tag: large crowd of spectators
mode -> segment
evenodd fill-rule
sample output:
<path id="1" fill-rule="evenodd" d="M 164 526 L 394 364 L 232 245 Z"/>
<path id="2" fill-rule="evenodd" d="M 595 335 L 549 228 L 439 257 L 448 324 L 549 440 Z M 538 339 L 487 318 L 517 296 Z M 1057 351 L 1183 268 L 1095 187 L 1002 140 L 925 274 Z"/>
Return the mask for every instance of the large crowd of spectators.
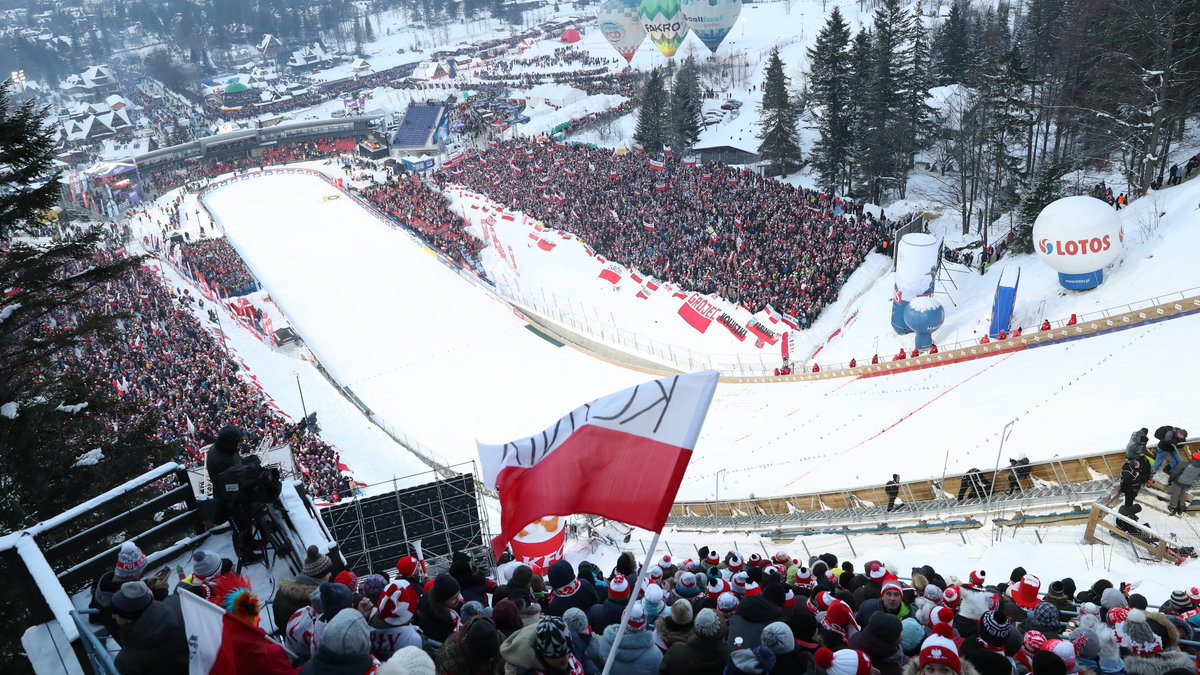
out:
<path id="1" fill-rule="evenodd" d="M 190 593 L 231 608 L 232 618 L 256 627 L 258 635 L 226 653 L 229 661 L 262 673 L 385 675 L 420 674 L 598 675 L 607 665 L 621 675 L 1172 675 L 1196 672 L 1191 639 L 1200 621 L 1200 588 L 1179 589 L 1152 604 L 1129 583 L 1099 579 L 1085 588 L 1069 577 L 1047 582 L 1020 566 L 1005 577 L 975 569 L 957 578 L 924 564 L 902 577 L 894 567 L 876 559 L 858 565 L 829 553 L 799 559 L 782 550 L 770 556 L 699 548 L 695 559 L 675 560 L 667 554 L 643 571 L 630 551 L 620 554 L 613 569 L 561 560 L 543 568 L 508 561 L 490 575 L 456 552 L 448 572 L 426 575 L 423 561 L 405 555 L 389 570 L 348 570 L 310 545 L 300 572 L 281 581 L 268 613 L 248 580 L 231 571 L 235 562 L 203 548 L 192 554 L 188 574 L 149 576 L 143 553 L 129 541 L 121 549 L 114 569 L 98 579 L 91 599 L 100 619 L 122 648 L 115 661 L 121 672 L 187 673 L 189 645 L 175 594 Z M 228 649 L 193 631 L 195 650 Z M 231 588 L 250 595 L 245 603 L 225 604 Z"/>
<path id="2" fill-rule="evenodd" d="M 37 327 L 48 334 L 76 325 L 94 310 L 126 315 L 117 334 L 109 339 L 92 334 L 77 348 L 62 353 L 55 366 L 84 375 L 97 389 L 126 398 L 134 397 L 162 414 L 156 437 L 167 442 L 178 441 L 181 448 L 179 460 L 194 466 L 203 460 L 203 448 L 215 440 L 220 427 L 234 423 L 244 430 L 247 445 L 269 447 L 289 442 L 299 475 L 321 499 L 336 499 L 350 487 L 340 472 L 338 452 L 310 431 L 295 429 L 255 382 L 247 378 L 240 363 L 222 347 L 219 329 L 212 323 L 216 313 L 208 313 L 208 320 L 201 319 L 212 307 L 188 291 L 172 292 L 153 267 L 143 266 L 108 286 L 96 288 L 74 305 L 59 307 Z M 124 243 L 128 230 L 114 230 L 100 256 L 124 255 Z M 129 420 L 113 419 L 110 424 L 117 434 Z"/>
<path id="3" fill-rule="evenodd" d="M 399 223 L 419 232 L 424 240 L 455 261 L 476 267 L 483 242 L 467 233 L 461 216 L 451 210 L 449 201 L 441 193 L 433 191 L 413 174 L 405 174 L 397 180 L 367 188 L 360 193 L 367 201 Z"/>
<path id="4" fill-rule="evenodd" d="M 721 164 L 687 165 L 667 156 L 661 170 L 656 170 L 645 153 L 618 156 L 607 150 L 545 142 L 502 141 L 449 170 L 434 175 L 437 185 L 460 184 L 487 195 L 505 207 L 523 211 L 553 227 L 577 234 L 601 256 L 701 293 L 714 293 L 757 312 L 767 306 L 797 318 L 801 328 L 810 324 L 822 308 L 832 302 L 850 275 L 890 232 L 890 226 L 863 212 L 861 205 L 813 190 L 798 188 Z"/>
<path id="5" fill-rule="evenodd" d="M 199 239 L 184 243 L 180 249 L 183 264 L 204 278 L 207 283 L 215 286 L 219 294 L 223 297 L 243 295 L 257 290 L 257 284 L 249 270 L 237 252 L 224 237 Z"/>

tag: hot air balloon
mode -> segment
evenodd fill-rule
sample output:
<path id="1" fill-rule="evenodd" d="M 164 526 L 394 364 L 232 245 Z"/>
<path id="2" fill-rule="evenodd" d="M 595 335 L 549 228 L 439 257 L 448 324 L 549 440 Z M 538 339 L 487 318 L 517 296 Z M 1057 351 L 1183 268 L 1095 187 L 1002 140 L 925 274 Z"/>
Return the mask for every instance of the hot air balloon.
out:
<path id="1" fill-rule="evenodd" d="M 687 25 L 714 54 L 722 42 L 734 26 L 742 8 L 742 0 L 681 0 L 681 13 Z"/>
<path id="2" fill-rule="evenodd" d="M 653 44 L 668 58 L 673 57 L 686 36 L 688 28 L 680 11 L 680 0 L 642 0 L 639 10 L 642 23 Z"/>
<path id="3" fill-rule="evenodd" d="M 618 53 L 630 62 L 645 37 L 646 33 L 639 16 L 639 0 L 608 0 L 600 6 L 597 18 L 601 32 Z"/>

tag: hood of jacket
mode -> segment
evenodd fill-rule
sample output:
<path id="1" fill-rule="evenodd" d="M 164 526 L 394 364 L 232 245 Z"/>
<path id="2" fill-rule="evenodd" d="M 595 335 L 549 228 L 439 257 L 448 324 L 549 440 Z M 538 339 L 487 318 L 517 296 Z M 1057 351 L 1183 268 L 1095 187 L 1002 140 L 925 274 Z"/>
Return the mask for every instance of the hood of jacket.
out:
<path id="1" fill-rule="evenodd" d="M 686 642 L 692 633 L 692 625 L 681 627 L 676 624 L 667 617 L 661 617 L 655 622 L 654 631 L 664 644 L 671 645 L 680 642 Z"/>
<path id="2" fill-rule="evenodd" d="M 513 633 L 502 643 L 500 651 L 502 658 L 507 664 L 523 668 L 539 669 L 542 667 L 535 653 L 536 623 L 527 626 Z"/>
<path id="3" fill-rule="evenodd" d="M 778 619 L 782 610 L 777 605 L 761 595 L 754 595 L 743 599 L 736 612 L 736 616 L 739 616 L 748 622 L 766 624 Z"/>
<path id="4" fill-rule="evenodd" d="M 305 606 L 309 604 L 311 594 L 319 587 L 320 582 L 305 575 L 298 575 L 293 578 L 284 578 L 280 582 L 277 594 L 290 601 Z"/>
<path id="5" fill-rule="evenodd" d="M 658 649 L 654 645 L 654 632 L 647 630 L 643 630 L 636 633 L 625 632 L 617 649 L 616 659 L 620 662 L 628 663 L 637 661 L 640 656 L 649 649 Z M 619 625 L 610 625 L 605 631 L 601 638 L 600 652 L 611 657 L 611 650 Z"/>
<path id="6" fill-rule="evenodd" d="M 848 646 L 853 649 L 857 649 L 866 653 L 875 660 L 898 662 L 903 653 L 898 645 L 889 645 L 880 640 L 874 633 L 864 628 L 850 637 L 848 641 Z"/>
<path id="7" fill-rule="evenodd" d="M 180 630 L 180 620 L 166 605 L 158 601 L 153 601 L 136 621 L 124 627 L 121 634 L 125 647 L 145 647 L 156 646 L 169 642 L 173 632 Z"/>
<path id="8" fill-rule="evenodd" d="M 1126 672 L 1130 675 L 1161 675 L 1170 670 L 1178 668 L 1194 670 L 1195 666 L 1193 660 L 1189 655 L 1179 651 L 1165 651 L 1158 655 L 1152 656 L 1125 656 L 1124 660 Z"/>

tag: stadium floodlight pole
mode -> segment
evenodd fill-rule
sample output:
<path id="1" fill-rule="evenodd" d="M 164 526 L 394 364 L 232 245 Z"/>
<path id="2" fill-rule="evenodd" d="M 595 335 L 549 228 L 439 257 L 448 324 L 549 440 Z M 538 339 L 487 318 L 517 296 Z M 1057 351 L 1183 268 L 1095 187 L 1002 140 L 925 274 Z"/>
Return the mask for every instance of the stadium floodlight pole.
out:
<path id="1" fill-rule="evenodd" d="M 645 557 L 630 595 L 631 600 L 626 606 L 621 615 L 621 621 L 611 647 L 602 675 L 610 675 L 618 653 L 619 644 L 625 632 L 630 611 L 637 601 L 641 589 L 657 547 L 661 534 L 660 532 L 656 532 L 646 553 Z M 650 616 L 646 620 L 650 622 Z"/>

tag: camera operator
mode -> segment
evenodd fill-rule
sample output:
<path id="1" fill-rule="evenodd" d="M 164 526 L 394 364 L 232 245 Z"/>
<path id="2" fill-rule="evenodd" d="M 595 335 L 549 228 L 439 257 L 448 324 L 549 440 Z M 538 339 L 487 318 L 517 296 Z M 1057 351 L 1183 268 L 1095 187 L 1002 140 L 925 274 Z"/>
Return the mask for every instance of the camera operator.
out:
<path id="1" fill-rule="evenodd" d="M 253 517 L 262 505 L 272 502 L 279 496 L 282 487 L 278 469 L 263 467 L 257 455 L 240 455 L 237 448 L 242 434 L 236 427 L 228 426 L 221 431 L 217 441 L 209 451 L 207 462 L 215 496 L 220 506 L 220 517 L 217 522 L 229 519 L 235 531 L 235 550 L 240 561 L 245 564 L 261 560 L 251 533 Z"/>

